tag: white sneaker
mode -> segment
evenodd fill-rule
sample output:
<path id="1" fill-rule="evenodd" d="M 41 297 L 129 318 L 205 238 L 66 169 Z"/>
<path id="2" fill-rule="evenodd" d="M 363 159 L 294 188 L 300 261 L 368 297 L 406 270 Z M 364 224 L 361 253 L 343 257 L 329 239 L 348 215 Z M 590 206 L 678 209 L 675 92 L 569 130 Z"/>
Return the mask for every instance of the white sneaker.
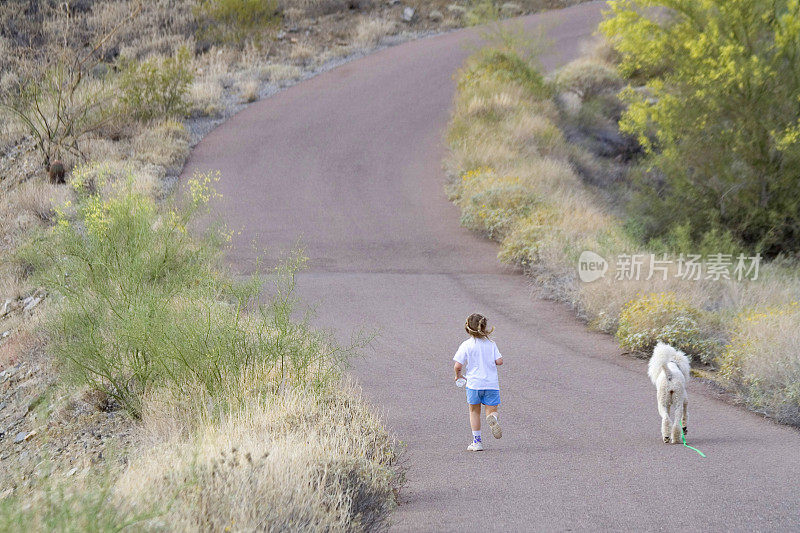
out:
<path id="1" fill-rule="evenodd" d="M 502 431 L 496 414 L 492 413 L 486 417 L 487 422 L 489 425 L 493 435 L 496 439 L 500 439 L 502 436 Z"/>
<path id="2" fill-rule="evenodd" d="M 472 442 L 467 448 L 468 451 L 483 451 L 483 447 L 481 442 Z"/>

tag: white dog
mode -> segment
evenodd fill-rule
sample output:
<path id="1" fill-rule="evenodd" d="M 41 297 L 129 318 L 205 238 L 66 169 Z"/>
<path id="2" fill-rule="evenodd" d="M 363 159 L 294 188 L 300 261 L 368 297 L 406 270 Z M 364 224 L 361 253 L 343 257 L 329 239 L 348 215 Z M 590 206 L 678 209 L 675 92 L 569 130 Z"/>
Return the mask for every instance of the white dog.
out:
<path id="1" fill-rule="evenodd" d="M 690 362 L 688 357 L 682 352 L 665 343 L 659 342 L 655 347 L 648 366 L 648 375 L 657 389 L 657 397 L 658 411 L 662 418 L 661 434 L 665 443 L 681 443 L 681 426 L 684 434 L 687 432 L 687 410 L 688 398 L 686 388 L 690 375 Z"/>

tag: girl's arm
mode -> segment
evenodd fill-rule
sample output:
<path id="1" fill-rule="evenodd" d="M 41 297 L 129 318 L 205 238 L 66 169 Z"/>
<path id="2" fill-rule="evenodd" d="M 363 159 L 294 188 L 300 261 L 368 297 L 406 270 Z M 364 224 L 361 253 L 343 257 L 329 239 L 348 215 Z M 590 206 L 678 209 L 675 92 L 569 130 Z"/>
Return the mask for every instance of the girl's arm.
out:
<path id="1" fill-rule="evenodd" d="M 463 367 L 462 363 L 456 362 L 455 361 L 454 368 L 455 376 L 455 380 L 457 380 L 461 378 L 461 374 Z"/>
<path id="2" fill-rule="evenodd" d="M 500 366 L 504 363 L 503 362 L 502 356 L 495 360 L 495 364 L 498 366 Z"/>

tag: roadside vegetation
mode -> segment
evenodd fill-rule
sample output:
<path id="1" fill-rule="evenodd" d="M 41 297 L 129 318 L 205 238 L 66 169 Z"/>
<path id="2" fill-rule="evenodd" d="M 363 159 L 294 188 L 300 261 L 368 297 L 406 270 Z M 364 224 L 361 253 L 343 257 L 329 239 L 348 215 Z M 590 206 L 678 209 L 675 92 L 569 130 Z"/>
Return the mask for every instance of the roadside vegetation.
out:
<path id="1" fill-rule="evenodd" d="M 794 161 L 794 133 L 800 113 L 796 107 L 796 94 L 769 89 L 799 66 L 796 33 L 785 33 L 800 20 L 795 3 L 781 3 L 773 17 L 748 11 L 749 4 L 727 3 L 721 12 L 692 2 L 692 17 L 680 10 L 682 2 L 661 5 L 679 10 L 663 13 L 660 23 L 646 18 L 633 2 L 614 2 L 603 26 L 610 40 L 593 43 L 579 59 L 546 76 L 525 45 L 507 36 L 471 57 L 459 74 L 454 114 L 449 127 L 448 194 L 461 210 L 463 224 L 501 243 L 500 260 L 523 267 L 547 296 L 569 302 L 592 327 L 615 335 L 623 349 L 644 356 L 661 339 L 692 355 L 697 373 L 726 387 L 752 409 L 789 424 L 800 425 L 800 297 L 795 230 L 800 168 Z M 734 46 L 737 33 L 724 31 L 713 21 L 723 10 L 727 21 L 735 15 L 759 18 L 758 39 L 753 39 L 753 49 Z M 576 267 L 583 251 L 591 251 L 608 261 L 608 273 L 593 282 L 581 282 Z M 728 258 L 730 275 L 685 276 L 690 253 L 707 262 Z M 748 143 L 745 132 L 766 127 L 768 146 Z M 738 61 L 722 62 L 725 50 L 764 75 L 742 74 Z M 760 253 L 763 258 L 754 281 L 751 258 Z M 643 258 L 639 270 L 622 268 L 635 257 Z M 697 48 L 712 37 L 722 41 L 717 48 Z M 684 96 L 690 91 L 701 102 L 685 106 Z M 777 81 L 767 74 L 786 64 Z M 652 260 L 664 261 L 651 273 Z"/>
<path id="2" fill-rule="evenodd" d="M 223 117 L 238 105 L 304 76 L 328 60 L 381 44 L 387 35 L 410 30 L 396 23 L 375 28 L 367 43 L 353 41 L 363 18 L 345 6 L 346 47 L 331 44 L 340 17 L 317 2 L 295 7 L 221 1 L 172 3 L 121 1 L 117 2 L 7 2 L 0 6 L 2 76 L 0 86 L 0 364 L 0 531 L 117 531 L 126 526 L 139 530 L 304 530 L 357 531 L 381 529 L 395 504 L 402 480 L 396 443 L 342 372 L 361 342 L 345 348 L 311 327 L 293 293 L 295 271 L 302 267 L 302 256 L 290 256 L 278 269 L 241 282 L 227 272 L 221 257 L 230 235 L 214 224 L 205 232 L 197 218 L 214 198 L 215 174 L 199 175 L 177 188 L 174 181 L 205 122 Z M 299 41 L 292 30 L 295 24 L 310 24 L 311 13 L 330 26 Z M 269 19 L 255 24 L 237 15 L 251 8 Z M 57 160 L 64 166 L 63 178 L 52 170 Z M 208 21 L 221 33 L 207 33 Z"/>
<path id="3" fill-rule="evenodd" d="M 199 175 L 187 183 L 188 197 L 180 206 L 162 203 L 134 190 L 131 174 L 114 180 L 94 165 L 76 169 L 71 183 L 72 197 L 57 210 L 53 227 L 41 232 L 17 252 L 15 261 L 25 269 L 31 282 L 48 292 L 51 305 L 43 327 L 62 382 L 77 391 L 90 390 L 104 398 L 107 410 L 124 409 L 140 426 L 140 446 L 124 451 L 128 467 L 116 464 L 101 478 L 90 470 L 79 474 L 87 485 L 99 485 L 85 493 L 80 481 L 63 482 L 64 468 L 33 471 L 37 481 L 30 492 L 18 491 L 0 508 L 18 521 L 37 529 L 83 530 L 88 509 L 103 520 L 91 525 L 99 531 L 114 530 L 133 520 L 141 527 L 162 530 L 282 529 L 367 530 L 383 524 L 393 506 L 401 478 L 396 468 L 397 450 L 393 440 L 351 386 L 342 381 L 341 370 L 355 347 L 342 347 L 295 316 L 294 275 L 304 259 L 296 256 L 267 276 L 236 282 L 225 275 L 219 252 L 227 234 L 217 228 L 198 239 L 188 224 L 214 196 L 212 175 Z M 263 286 L 271 285 L 266 302 L 260 300 Z"/>

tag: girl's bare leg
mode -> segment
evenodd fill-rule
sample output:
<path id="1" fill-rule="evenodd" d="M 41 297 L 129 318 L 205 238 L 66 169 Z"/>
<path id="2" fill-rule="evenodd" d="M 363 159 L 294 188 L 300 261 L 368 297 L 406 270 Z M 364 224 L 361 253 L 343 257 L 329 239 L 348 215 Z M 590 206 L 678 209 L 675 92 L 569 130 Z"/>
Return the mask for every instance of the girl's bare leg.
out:
<path id="1" fill-rule="evenodd" d="M 498 439 L 502 437 L 502 431 L 500 427 L 498 416 L 498 406 L 490 406 L 486 406 L 486 412 L 487 422 L 490 427 L 492 431 L 493 436 Z"/>
<path id="2" fill-rule="evenodd" d="M 480 431 L 481 427 L 481 404 L 473 405 L 469 404 L 469 409 L 470 423 L 472 431 Z"/>

